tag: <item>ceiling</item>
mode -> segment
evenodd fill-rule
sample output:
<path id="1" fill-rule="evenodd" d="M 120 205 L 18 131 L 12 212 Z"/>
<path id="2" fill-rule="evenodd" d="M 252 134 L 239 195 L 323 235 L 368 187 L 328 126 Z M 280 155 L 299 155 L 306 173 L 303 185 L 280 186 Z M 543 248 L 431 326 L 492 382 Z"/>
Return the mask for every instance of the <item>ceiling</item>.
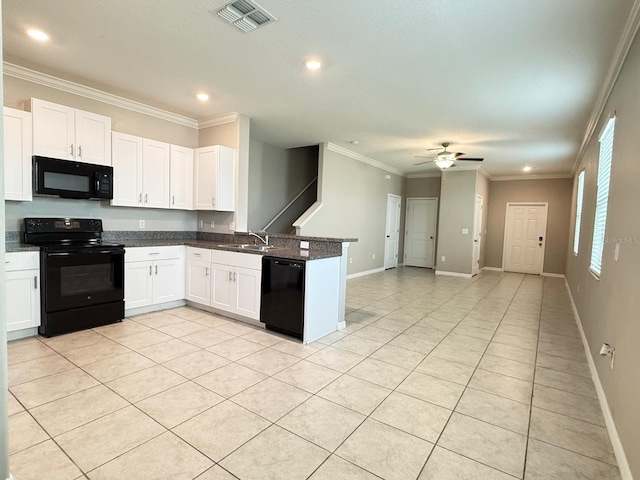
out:
<path id="1" fill-rule="evenodd" d="M 451 150 L 485 158 L 483 168 L 492 176 L 518 175 L 526 164 L 533 167 L 530 175 L 561 175 L 570 173 L 635 0 L 323 0 L 319 1 L 257 0 L 279 20 L 245 35 L 209 11 L 221 0 L 108 0 L 2 0 L 4 60 L 200 120 L 233 111 L 251 116 L 252 136 L 283 148 L 331 142 L 407 173 L 438 171 L 431 164 L 415 166 L 427 149 L 451 141 Z M 29 26 L 44 29 L 52 39 L 43 45 L 26 38 L 25 31 Z M 306 70 L 302 62 L 311 56 L 323 60 L 323 67 L 314 73 Z M 194 99 L 199 90 L 210 94 L 207 104 Z"/>

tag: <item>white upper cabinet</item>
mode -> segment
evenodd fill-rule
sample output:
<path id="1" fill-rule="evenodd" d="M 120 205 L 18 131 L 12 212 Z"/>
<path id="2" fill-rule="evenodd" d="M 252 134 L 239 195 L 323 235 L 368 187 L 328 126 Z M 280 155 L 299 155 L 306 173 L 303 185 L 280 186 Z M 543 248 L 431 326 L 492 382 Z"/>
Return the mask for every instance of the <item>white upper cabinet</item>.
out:
<path id="1" fill-rule="evenodd" d="M 33 117 L 33 154 L 37 155 L 104 165 L 111 165 L 111 118 L 38 99 L 31 98 L 31 109 Z"/>
<path id="2" fill-rule="evenodd" d="M 170 144 L 160 142 L 118 132 L 113 132 L 112 139 L 114 178 L 114 197 L 110 203 L 115 206 L 134 206 L 157 208 L 170 208 Z"/>
<path id="3" fill-rule="evenodd" d="M 194 150 L 190 148 L 173 145 L 171 145 L 170 152 L 170 189 L 171 203 L 170 207 L 176 209 L 193 210 L 193 188 L 194 178 L 193 174 L 194 154 Z"/>
<path id="4" fill-rule="evenodd" d="M 10 108 L 4 106 L 4 166 L 5 200 L 32 201 L 32 117 L 31 113 Z"/>
<path id="5" fill-rule="evenodd" d="M 118 132 L 112 132 L 112 156 L 114 172 L 114 194 L 111 204 L 118 206 L 143 206 L 142 189 L 142 138 Z"/>
<path id="6" fill-rule="evenodd" d="M 170 208 L 170 145 L 166 143 L 147 139 L 142 139 L 143 149 L 143 190 L 144 196 L 143 201 L 145 207 L 166 208 Z"/>
<path id="7" fill-rule="evenodd" d="M 219 145 L 199 148 L 195 151 L 194 210 L 234 211 L 235 181 L 235 149 Z"/>

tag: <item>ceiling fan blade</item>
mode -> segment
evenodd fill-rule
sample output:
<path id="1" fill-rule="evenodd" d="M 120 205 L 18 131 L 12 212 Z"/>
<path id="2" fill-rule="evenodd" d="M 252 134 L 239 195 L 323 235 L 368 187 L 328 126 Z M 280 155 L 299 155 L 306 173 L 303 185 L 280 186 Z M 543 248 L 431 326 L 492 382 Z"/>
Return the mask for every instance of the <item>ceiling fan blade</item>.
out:
<path id="1" fill-rule="evenodd" d="M 432 159 L 435 157 L 429 156 L 416 155 L 413 157 L 418 158 L 425 158 Z"/>
<path id="2" fill-rule="evenodd" d="M 481 158 L 474 158 L 469 157 L 465 158 L 456 158 L 456 161 L 474 161 L 481 162 L 485 159 Z"/>
<path id="3" fill-rule="evenodd" d="M 466 155 L 464 154 L 466 153 L 459 152 L 455 153 L 455 156 L 458 157 L 464 155 Z"/>
<path id="4" fill-rule="evenodd" d="M 432 163 L 432 161 L 424 161 L 416 163 L 413 164 L 414 166 L 421 165 L 429 163 Z"/>

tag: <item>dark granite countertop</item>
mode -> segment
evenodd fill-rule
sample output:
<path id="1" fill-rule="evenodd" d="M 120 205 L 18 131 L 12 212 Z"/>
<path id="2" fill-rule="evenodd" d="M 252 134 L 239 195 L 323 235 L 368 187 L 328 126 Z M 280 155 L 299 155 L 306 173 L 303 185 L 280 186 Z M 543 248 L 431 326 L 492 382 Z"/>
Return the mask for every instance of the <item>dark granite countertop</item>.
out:
<path id="1" fill-rule="evenodd" d="M 236 248 L 231 246 L 227 246 L 223 243 L 213 241 L 195 240 L 136 240 L 123 240 L 122 242 L 127 248 L 142 247 L 169 246 L 182 245 L 199 248 L 212 249 L 230 251 L 252 254 L 270 257 L 275 257 L 296 260 L 315 260 L 342 256 L 334 251 L 324 251 L 315 249 L 307 250 L 290 248 L 289 246 L 277 246 L 272 250 L 265 252 Z"/>

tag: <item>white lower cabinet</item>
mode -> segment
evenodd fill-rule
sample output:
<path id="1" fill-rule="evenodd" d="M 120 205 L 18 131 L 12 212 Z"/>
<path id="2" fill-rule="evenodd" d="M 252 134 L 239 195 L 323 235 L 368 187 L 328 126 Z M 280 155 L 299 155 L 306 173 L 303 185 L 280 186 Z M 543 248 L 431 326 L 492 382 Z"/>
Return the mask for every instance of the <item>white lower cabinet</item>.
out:
<path id="1" fill-rule="evenodd" d="M 186 298 L 191 301 L 215 308 L 222 311 L 239 315 L 259 321 L 260 310 L 261 280 L 261 256 L 251 254 L 187 247 L 187 271 Z"/>
<path id="2" fill-rule="evenodd" d="M 40 285 L 39 252 L 17 252 L 6 254 L 6 304 L 7 332 L 15 331 L 29 328 L 40 327 Z"/>
<path id="3" fill-rule="evenodd" d="M 184 254 L 184 246 L 169 246 L 167 247 L 153 247 L 127 248 L 125 256 L 125 310 L 149 306 L 184 299 L 184 273 L 185 269 Z"/>

